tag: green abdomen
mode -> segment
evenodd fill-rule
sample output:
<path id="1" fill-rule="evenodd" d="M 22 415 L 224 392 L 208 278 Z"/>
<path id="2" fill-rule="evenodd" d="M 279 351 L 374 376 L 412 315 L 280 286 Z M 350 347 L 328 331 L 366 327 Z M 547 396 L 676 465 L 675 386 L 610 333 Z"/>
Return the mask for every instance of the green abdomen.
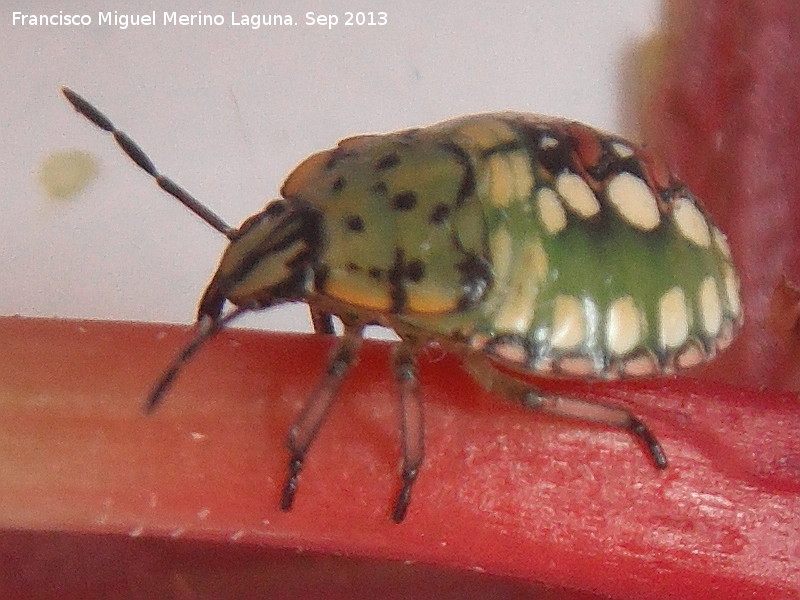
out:
<path id="1" fill-rule="evenodd" d="M 493 288 L 473 320 L 474 330 L 467 334 L 469 346 L 518 367 L 535 372 L 584 377 L 643 376 L 689 367 L 708 359 L 729 343 L 741 320 L 739 285 L 724 236 L 708 219 L 694 197 L 678 182 L 661 174 L 629 143 L 576 124 L 506 114 L 486 124 L 494 130 L 493 151 L 473 152 L 495 278 Z"/>

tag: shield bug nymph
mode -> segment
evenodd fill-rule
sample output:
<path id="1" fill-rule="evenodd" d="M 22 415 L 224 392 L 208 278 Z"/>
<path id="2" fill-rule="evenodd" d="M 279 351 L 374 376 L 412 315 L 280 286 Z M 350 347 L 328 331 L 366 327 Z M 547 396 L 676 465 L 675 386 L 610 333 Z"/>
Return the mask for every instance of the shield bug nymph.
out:
<path id="1" fill-rule="evenodd" d="M 147 401 L 149 411 L 157 405 L 182 366 L 205 341 L 243 313 L 294 301 L 308 303 L 316 333 L 334 333 L 332 315 L 340 318 L 344 332 L 318 386 L 288 433 L 289 472 L 280 503 L 284 510 L 291 508 L 304 459 L 357 353 L 365 326 L 375 323 L 393 329 L 401 340 L 394 349 L 392 364 L 402 407 L 402 484 L 391 516 L 397 523 L 404 518 L 424 453 L 423 409 L 417 381 L 416 353 L 433 342 L 460 356 L 466 369 L 482 384 L 533 410 L 624 428 L 641 440 L 658 468 L 667 468 L 666 454 L 651 431 L 628 410 L 574 398 L 542 394 L 514 374 L 590 379 L 664 375 L 705 362 L 730 343 L 742 321 L 739 282 L 725 236 L 709 219 L 701 204 L 662 164 L 629 141 L 568 120 L 518 113 L 481 114 L 389 134 L 352 137 L 301 162 L 288 176 L 277 199 L 235 229 L 159 171 L 140 147 L 100 112 L 71 89 L 62 90 L 74 109 L 114 137 L 121 149 L 171 195 L 231 241 L 198 305 L 198 334 L 166 370 Z"/>

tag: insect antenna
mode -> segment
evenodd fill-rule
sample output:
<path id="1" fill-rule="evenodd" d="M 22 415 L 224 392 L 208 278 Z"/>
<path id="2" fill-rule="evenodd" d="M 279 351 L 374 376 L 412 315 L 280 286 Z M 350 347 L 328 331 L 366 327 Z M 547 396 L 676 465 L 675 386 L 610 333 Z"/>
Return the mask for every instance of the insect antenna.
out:
<path id="1" fill-rule="evenodd" d="M 85 99 L 67 87 L 61 87 L 62 93 L 74 108 L 78 112 L 101 129 L 112 134 L 116 142 L 126 155 L 151 176 L 161 188 L 180 202 L 212 227 L 227 237 L 232 241 L 238 237 L 238 230 L 230 226 L 217 215 L 195 198 L 186 190 L 167 177 L 159 173 L 155 165 L 138 144 L 125 133 L 120 130 L 103 114 Z"/>
<path id="2" fill-rule="evenodd" d="M 153 412 L 182 368 L 195 353 L 199 350 L 202 345 L 232 321 L 253 308 L 249 306 L 240 306 L 221 318 L 213 318 L 207 315 L 202 316 L 197 322 L 198 331 L 194 338 L 188 343 L 165 370 L 147 398 L 145 405 L 145 411 L 149 414 Z"/>

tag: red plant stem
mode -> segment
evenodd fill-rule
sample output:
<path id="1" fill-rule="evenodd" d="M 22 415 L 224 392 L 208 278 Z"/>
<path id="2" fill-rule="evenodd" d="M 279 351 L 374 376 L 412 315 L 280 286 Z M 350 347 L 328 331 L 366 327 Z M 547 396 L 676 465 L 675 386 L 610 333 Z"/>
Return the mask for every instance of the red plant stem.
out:
<path id="1" fill-rule="evenodd" d="M 800 282 L 800 80 L 800 5 L 794 0 L 765 0 L 757 3 L 738 0 L 670 0 L 663 29 L 664 62 L 648 89 L 649 95 L 643 115 L 646 142 L 655 146 L 692 190 L 704 200 L 718 224 L 728 235 L 742 278 L 746 325 L 734 349 L 709 367 L 708 373 L 720 378 L 726 372 L 737 385 L 765 386 L 775 389 L 800 390 L 800 327 L 774 327 L 796 316 L 793 305 L 786 309 L 792 314 L 774 315 L 774 294 L 785 286 L 784 278 L 796 287 Z"/>
<path id="2" fill-rule="evenodd" d="M 283 514 L 277 507 L 289 457 L 284 447 L 285 432 L 322 373 L 332 343 L 323 337 L 227 331 L 208 344 L 182 373 L 156 414 L 147 418 L 141 408 L 152 383 L 189 335 L 185 328 L 146 324 L 1 318 L 0 323 L 0 508 L 1 548 L 23 567 L 24 581 L 35 582 L 41 549 L 9 531 L 114 534 L 141 548 L 142 538 L 221 542 L 259 554 L 285 550 L 344 555 L 371 560 L 396 559 L 455 569 L 474 585 L 474 569 L 538 590 L 549 585 L 552 598 L 776 598 L 793 598 L 800 594 L 800 404 L 793 394 L 754 391 L 684 378 L 613 384 L 541 382 L 544 389 L 628 407 L 648 423 L 664 445 L 672 466 L 665 472 L 655 470 L 635 440 L 625 432 L 537 415 L 484 392 L 461 371 L 455 359 L 430 352 L 419 364 L 426 415 L 426 457 L 405 523 L 390 522 L 391 504 L 399 489 L 400 417 L 386 344 L 368 342 L 307 459 L 292 512 Z M 342 597 L 356 597 L 376 576 L 373 568 Z M 17 589 L 7 571 L 1 584 Z M 95 584 L 109 574 L 98 566 Z"/>

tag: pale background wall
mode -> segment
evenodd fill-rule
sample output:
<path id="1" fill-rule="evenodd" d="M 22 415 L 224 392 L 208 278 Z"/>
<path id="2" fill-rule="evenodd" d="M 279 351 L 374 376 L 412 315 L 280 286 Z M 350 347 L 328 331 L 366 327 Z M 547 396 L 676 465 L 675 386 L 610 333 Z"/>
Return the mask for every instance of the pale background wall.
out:
<path id="1" fill-rule="evenodd" d="M 631 47 L 658 26 L 659 0 L 612 0 L 460 2 L 302 1 L 280 2 L 221 1 L 203 4 L 203 12 L 225 15 L 226 26 L 177 28 L 161 25 L 123 30 L 112 27 L 13 27 L 11 5 L 0 8 L 0 76 L 2 216 L 0 220 L 0 314 L 191 322 L 197 300 L 226 241 L 165 194 L 118 152 L 110 138 L 77 116 L 60 96 L 59 87 L 66 84 L 93 101 L 146 149 L 159 167 L 235 225 L 276 195 L 283 177 L 305 156 L 351 134 L 386 131 L 426 124 L 464 113 L 508 109 L 564 115 L 625 134 L 627 105 L 622 74 Z M 75 148 L 95 155 L 101 171 L 85 192 L 67 201 L 49 198 L 36 180 L 38 165 L 50 153 Z M 322 28 L 303 24 L 306 11 L 344 15 L 346 10 L 387 11 L 387 26 Z M 108 0 L 75 1 L 17 3 L 26 13 L 79 13 L 93 16 L 119 5 Z M 251 318 L 246 324 L 277 329 L 309 330 L 306 310 L 299 305 Z M 231 26 L 231 9 L 239 14 L 266 13 L 292 14 L 300 25 L 257 29 Z M 125 12 L 198 12 L 199 2 L 161 0 L 125 3 Z"/>

